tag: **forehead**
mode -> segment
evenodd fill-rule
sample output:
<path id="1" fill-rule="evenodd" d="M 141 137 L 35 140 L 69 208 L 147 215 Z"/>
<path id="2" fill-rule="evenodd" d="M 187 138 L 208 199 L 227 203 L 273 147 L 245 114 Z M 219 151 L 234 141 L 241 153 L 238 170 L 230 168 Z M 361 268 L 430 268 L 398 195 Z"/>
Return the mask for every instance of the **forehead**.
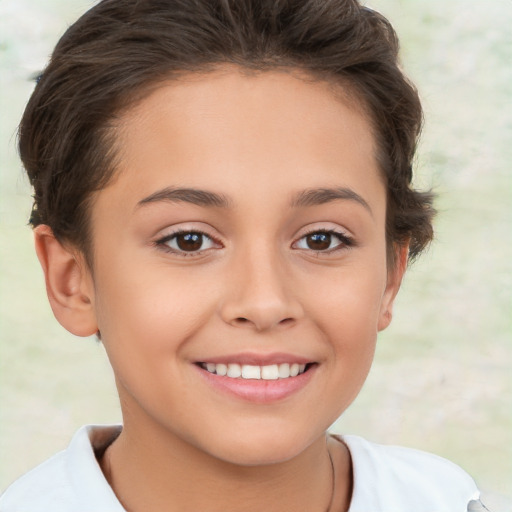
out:
<path id="1" fill-rule="evenodd" d="M 357 102 L 338 86 L 296 73 L 275 71 L 249 74 L 232 67 L 205 74 L 193 74 L 162 84 L 138 104 L 122 116 L 117 128 L 118 178 L 115 182 L 117 193 L 125 192 L 135 196 L 144 196 L 168 185 L 218 189 L 229 195 L 250 188 L 254 196 L 260 192 L 270 199 L 272 190 L 295 192 L 305 188 L 336 186 L 354 186 L 361 189 L 383 186 L 375 156 L 375 145 L 370 123 Z"/>

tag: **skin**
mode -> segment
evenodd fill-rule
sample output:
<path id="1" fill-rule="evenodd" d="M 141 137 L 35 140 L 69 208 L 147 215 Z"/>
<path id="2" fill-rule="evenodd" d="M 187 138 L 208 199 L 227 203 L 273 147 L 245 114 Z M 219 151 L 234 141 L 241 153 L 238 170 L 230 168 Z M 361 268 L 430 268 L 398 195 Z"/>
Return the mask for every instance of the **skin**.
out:
<path id="1" fill-rule="evenodd" d="M 331 494 L 329 451 L 335 464 L 336 486 L 333 510 L 348 510 L 352 485 L 350 455 L 342 443 L 326 438 L 326 430 L 357 396 L 371 365 L 378 331 L 390 324 L 392 305 L 404 271 L 406 248 L 401 249 L 396 268 L 387 268 L 385 230 L 386 190 L 375 159 L 375 145 L 370 124 L 361 111 L 327 84 L 304 79 L 299 74 L 271 72 L 249 76 L 235 69 L 225 68 L 207 75 L 196 75 L 163 85 L 122 117 L 118 129 L 119 164 L 116 180 L 95 195 L 91 212 L 94 270 L 89 269 L 79 253 L 59 243 L 46 225 L 36 228 L 36 247 L 45 273 L 49 298 L 58 320 L 71 332 L 86 336 L 99 330 L 115 374 L 125 427 L 101 463 L 116 494 L 127 510 L 173 510 L 232 511 L 327 510 Z M 219 392 L 207 383 L 194 363 L 241 352 L 266 354 L 278 351 L 315 361 L 314 374 L 303 388 L 282 400 L 260 404 Z M 186 195 L 164 198 L 170 187 L 204 190 L 218 194 L 227 204 L 193 204 Z M 180 252 L 172 236 L 177 230 L 205 232 L 200 251 Z M 344 189 L 345 196 L 312 204 L 296 200 L 305 190 Z M 328 249 L 312 250 L 307 233 L 334 230 Z"/>

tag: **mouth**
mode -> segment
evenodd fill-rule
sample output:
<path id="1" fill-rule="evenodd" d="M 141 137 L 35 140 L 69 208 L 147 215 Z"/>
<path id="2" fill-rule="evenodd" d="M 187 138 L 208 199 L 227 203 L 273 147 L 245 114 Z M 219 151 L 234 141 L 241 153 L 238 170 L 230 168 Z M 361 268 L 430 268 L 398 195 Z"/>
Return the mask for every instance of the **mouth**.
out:
<path id="1" fill-rule="evenodd" d="M 215 391 L 244 401 L 259 404 L 269 404 L 282 401 L 296 394 L 306 387 L 313 377 L 319 364 L 299 358 L 272 357 L 262 358 L 250 356 L 240 357 L 233 356 L 228 358 L 197 362 L 194 364 L 210 388 Z"/>
<path id="2" fill-rule="evenodd" d="M 257 380 L 272 381 L 293 378 L 306 372 L 314 363 L 301 364 L 297 363 L 286 363 L 266 365 L 261 366 L 238 363 L 224 363 L 202 362 L 197 364 L 204 370 L 212 374 L 233 379 Z"/>

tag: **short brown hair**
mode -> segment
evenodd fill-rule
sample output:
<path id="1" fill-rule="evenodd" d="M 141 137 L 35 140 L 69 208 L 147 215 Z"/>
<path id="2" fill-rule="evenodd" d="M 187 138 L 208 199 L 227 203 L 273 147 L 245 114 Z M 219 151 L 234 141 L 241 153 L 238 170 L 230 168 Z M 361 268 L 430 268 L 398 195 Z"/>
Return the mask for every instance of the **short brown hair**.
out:
<path id="1" fill-rule="evenodd" d="M 48 224 L 58 239 L 72 243 L 87 254 L 90 243 L 88 206 L 92 193 L 106 186 L 115 171 L 114 152 L 115 131 L 110 129 L 117 116 L 145 94 L 149 87 L 184 73 L 204 72 L 226 63 L 257 71 L 276 69 L 299 69 L 316 78 L 342 84 L 354 93 L 371 119 L 378 147 L 377 158 L 388 189 L 386 232 L 391 258 L 396 246 L 409 242 L 411 259 L 419 254 L 432 239 L 432 194 L 412 189 L 412 162 L 422 123 L 422 109 L 416 90 L 400 70 L 398 63 L 398 39 L 389 22 L 380 14 L 359 4 L 357 0 L 103 0 L 80 18 L 61 38 L 28 103 L 19 128 L 19 147 L 22 160 L 35 191 L 31 225 Z"/>

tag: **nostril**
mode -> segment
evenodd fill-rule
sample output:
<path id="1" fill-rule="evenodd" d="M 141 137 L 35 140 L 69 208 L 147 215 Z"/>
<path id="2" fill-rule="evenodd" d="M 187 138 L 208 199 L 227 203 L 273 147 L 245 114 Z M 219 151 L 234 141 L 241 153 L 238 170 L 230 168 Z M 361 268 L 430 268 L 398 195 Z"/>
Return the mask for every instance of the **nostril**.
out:
<path id="1" fill-rule="evenodd" d="M 251 323 L 255 323 L 253 322 L 247 318 L 243 317 L 237 317 L 234 322 L 240 325 Z M 282 319 L 278 323 L 278 325 L 283 326 L 287 326 L 293 323 L 294 319 L 290 317 Z"/>

